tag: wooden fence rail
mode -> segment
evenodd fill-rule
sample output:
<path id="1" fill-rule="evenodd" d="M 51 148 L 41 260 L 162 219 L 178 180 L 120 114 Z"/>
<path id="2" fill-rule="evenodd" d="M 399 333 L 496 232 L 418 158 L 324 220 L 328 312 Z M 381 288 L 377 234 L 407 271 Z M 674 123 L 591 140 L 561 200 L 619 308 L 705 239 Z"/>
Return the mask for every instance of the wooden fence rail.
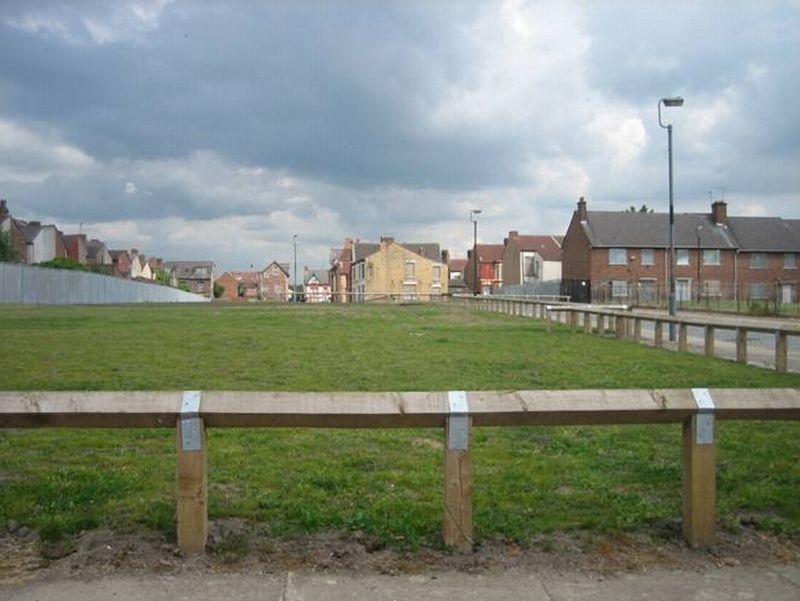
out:
<path id="1" fill-rule="evenodd" d="M 207 427 L 321 427 L 346 428 L 441 427 L 445 429 L 443 538 L 446 544 L 463 551 L 472 548 L 472 497 L 470 435 L 472 427 L 491 426 L 683 423 L 683 534 L 690 546 L 705 546 L 714 542 L 715 502 L 715 419 L 760 420 L 800 420 L 800 389 L 667 389 L 657 390 L 488 391 L 412 392 L 344 392 L 320 393 L 195 391 L 165 392 L 0 392 L 0 428 L 31 428 L 50 427 L 91 428 L 177 427 L 177 536 L 179 546 L 188 552 L 203 552 L 207 535 Z"/>
<path id="2" fill-rule="evenodd" d="M 788 368 L 789 336 L 800 337 L 800 326 L 788 324 L 777 327 L 756 324 L 732 317 L 710 316 L 696 317 L 678 316 L 672 317 L 665 315 L 634 312 L 620 308 L 598 307 L 584 304 L 547 302 L 540 299 L 525 299 L 517 297 L 460 295 L 452 297 L 453 302 L 487 311 L 544 319 L 559 319 L 564 314 L 566 324 L 574 328 L 583 328 L 587 333 L 592 331 L 592 317 L 595 322 L 597 331 L 603 333 L 608 329 L 613 331 L 617 338 L 641 341 L 641 327 L 643 322 L 652 322 L 654 326 L 654 347 L 664 348 L 664 327 L 673 324 L 677 329 L 677 351 L 688 352 L 688 327 L 698 327 L 704 329 L 704 352 L 706 356 L 715 356 L 715 330 L 730 330 L 736 332 L 736 362 L 746 363 L 748 356 L 747 334 L 751 332 L 771 334 L 774 338 L 774 364 L 777 371 L 786 372 Z"/>

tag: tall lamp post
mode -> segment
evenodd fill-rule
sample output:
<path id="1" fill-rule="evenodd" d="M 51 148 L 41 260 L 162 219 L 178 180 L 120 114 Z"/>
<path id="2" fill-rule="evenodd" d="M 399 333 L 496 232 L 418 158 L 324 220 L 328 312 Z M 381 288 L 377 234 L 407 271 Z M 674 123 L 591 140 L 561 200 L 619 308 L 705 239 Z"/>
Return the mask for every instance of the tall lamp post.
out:
<path id="1" fill-rule="evenodd" d="M 684 103 L 684 99 L 680 97 L 661 98 L 658 103 L 658 116 L 659 124 L 662 128 L 667 129 L 668 139 L 668 160 L 669 182 L 669 316 L 673 318 L 676 314 L 676 293 L 675 272 L 674 215 L 673 190 L 672 124 L 663 124 L 661 116 L 661 107 L 662 103 L 666 107 L 681 107 Z M 669 329 L 669 335 L 671 343 L 675 341 L 675 323 L 671 321 Z"/>
<path id="2" fill-rule="evenodd" d="M 479 270 L 478 266 L 477 245 L 477 227 L 478 221 L 477 216 L 483 212 L 479 209 L 474 209 L 470 211 L 470 220 L 473 224 L 474 228 L 473 241 L 473 275 L 474 295 L 478 295 L 480 288 L 478 277 Z"/>
<path id="3" fill-rule="evenodd" d="M 697 257 L 697 303 L 699 307 L 701 300 L 701 289 L 702 291 L 701 282 L 701 234 L 703 230 L 703 224 L 696 226 Z"/>
<path id="4" fill-rule="evenodd" d="M 292 302 L 297 302 L 297 241 L 298 235 L 294 234 L 292 237 L 293 245 L 293 261 L 294 259 L 293 278 Z"/>

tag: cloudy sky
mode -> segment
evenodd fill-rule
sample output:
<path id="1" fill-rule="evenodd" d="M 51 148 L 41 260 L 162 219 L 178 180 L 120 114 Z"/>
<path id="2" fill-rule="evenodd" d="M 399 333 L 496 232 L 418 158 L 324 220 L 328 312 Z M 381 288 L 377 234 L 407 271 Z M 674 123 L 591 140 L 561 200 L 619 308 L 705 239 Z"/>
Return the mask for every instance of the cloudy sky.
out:
<path id="1" fill-rule="evenodd" d="M 586 196 L 590 209 L 621 210 L 635 203 L 667 210 L 667 134 L 657 125 L 657 99 L 681 94 L 686 106 L 664 113 L 675 125 L 676 211 L 703 211 L 723 193 L 731 214 L 800 217 L 800 2 L 777 2 L 564 2 L 281 1 L 277 2 L 161 0 L 4 0 L 0 6 L 0 193 L 17 217 L 54 222 L 67 232 L 82 230 L 117 247 L 135 247 L 171 259 L 213 258 L 223 271 L 291 259 L 291 235 L 299 234 L 298 263 L 321 267 L 346 235 L 372 241 L 384 234 L 411 241 L 437 241 L 460 257 L 471 243 L 470 208 L 482 208 L 479 239 L 499 243 L 511 228 L 524 233 L 564 233 L 578 196 Z"/>

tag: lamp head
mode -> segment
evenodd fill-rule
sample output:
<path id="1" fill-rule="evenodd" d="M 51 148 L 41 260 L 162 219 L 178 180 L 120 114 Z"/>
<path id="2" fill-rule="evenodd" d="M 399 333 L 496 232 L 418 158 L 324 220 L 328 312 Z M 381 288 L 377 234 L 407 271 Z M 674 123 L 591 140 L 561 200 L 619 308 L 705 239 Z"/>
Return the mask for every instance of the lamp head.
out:
<path id="1" fill-rule="evenodd" d="M 661 101 L 665 106 L 670 107 L 681 107 L 684 103 L 684 99 L 681 97 L 673 97 L 671 98 L 662 98 Z"/>

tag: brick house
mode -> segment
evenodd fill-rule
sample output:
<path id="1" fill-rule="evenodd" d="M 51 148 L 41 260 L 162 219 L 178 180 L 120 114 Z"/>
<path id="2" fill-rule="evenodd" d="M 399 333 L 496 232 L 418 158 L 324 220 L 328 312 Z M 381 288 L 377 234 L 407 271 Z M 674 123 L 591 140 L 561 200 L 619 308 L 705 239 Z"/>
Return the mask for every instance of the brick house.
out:
<path id="1" fill-rule="evenodd" d="M 503 262 L 504 244 L 478 244 L 476 248 L 478 257 L 478 269 L 479 287 L 475 286 L 475 265 L 473 255 L 473 249 L 468 250 L 465 271 L 465 280 L 467 287 L 475 293 L 488 294 L 501 289 L 503 281 Z"/>
<path id="2" fill-rule="evenodd" d="M 289 265 L 285 263 L 280 263 L 273 261 L 260 271 L 261 289 L 261 296 L 265 300 L 284 302 L 288 301 L 291 297 L 291 293 L 289 281 Z"/>
<path id="3" fill-rule="evenodd" d="M 213 284 L 215 280 L 215 266 L 213 261 L 168 261 L 164 263 L 164 267 L 172 272 L 177 280 L 179 286 L 183 285 L 188 288 L 191 292 L 205 296 L 209 298 L 213 297 Z"/>
<path id="4" fill-rule="evenodd" d="M 399 243 L 390 237 L 382 237 L 379 243 L 364 243 L 357 241 L 352 245 L 351 278 L 355 303 L 397 298 L 408 301 L 424 301 L 436 299 L 448 293 L 448 280 L 447 251 L 440 251 L 439 243 Z"/>
<path id="5" fill-rule="evenodd" d="M 251 271 L 229 271 L 221 275 L 216 281 L 217 284 L 222 285 L 224 289 L 220 298 L 230 300 L 261 300 L 261 278 L 259 272 Z"/>
<path id="6" fill-rule="evenodd" d="M 92 239 L 87 242 L 86 249 L 86 264 L 101 269 L 113 270 L 113 258 L 105 243 L 96 239 Z"/>
<path id="7" fill-rule="evenodd" d="M 797 256 L 800 252 L 800 220 L 784 220 L 776 218 L 728 217 L 725 201 L 717 201 L 712 204 L 710 213 L 675 213 L 675 265 L 676 301 L 707 298 L 737 300 L 776 298 L 777 293 L 786 302 L 797 302 Z M 665 302 L 669 294 L 669 214 L 663 213 L 588 211 L 586 200 L 580 198 L 562 245 L 563 266 L 562 293 L 579 302 Z"/>
<path id="8" fill-rule="evenodd" d="M 331 288 L 331 298 L 332 302 L 346 303 L 351 301 L 351 295 L 352 291 L 351 282 L 351 270 L 352 250 L 353 240 L 345 237 L 343 249 L 331 249 L 331 266 L 329 270 L 329 280 Z"/>
<path id="9" fill-rule="evenodd" d="M 111 250 L 108 251 L 112 261 L 111 268 L 112 274 L 117 277 L 130 278 L 131 270 L 131 257 L 127 250 Z"/>
<path id="10" fill-rule="evenodd" d="M 561 245 L 563 241 L 563 236 L 544 235 L 519 235 L 517 231 L 510 231 L 508 237 L 504 239 L 504 249 L 502 259 L 502 286 L 508 286 L 526 284 L 533 284 L 545 281 L 560 281 L 562 273 L 562 256 Z"/>
<path id="11" fill-rule="evenodd" d="M 20 222 L 12 217 L 9 210 L 5 199 L 0 199 L 0 231 L 6 232 L 9 236 L 12 248 L 18 262 L 25 262 L 27 250 L 27 244 L 20 225 Z"/>
<path id="12" fill-rule="evenodd" d="M 458 294 L 466 292 L 465 275 L 465 271 L 467 263 L 467 259 L 461 258 L 452 258 L 448 260 L 449 282 L 448 286 L 450 294 Z"/>
<path id="13" fill-rule="evenodd" d="M 87 265 L 87 238 L 85 234 L 68 234 L 63 236 L 64 243 L 66 248 L 67 257 L 84 265 Z"/>

